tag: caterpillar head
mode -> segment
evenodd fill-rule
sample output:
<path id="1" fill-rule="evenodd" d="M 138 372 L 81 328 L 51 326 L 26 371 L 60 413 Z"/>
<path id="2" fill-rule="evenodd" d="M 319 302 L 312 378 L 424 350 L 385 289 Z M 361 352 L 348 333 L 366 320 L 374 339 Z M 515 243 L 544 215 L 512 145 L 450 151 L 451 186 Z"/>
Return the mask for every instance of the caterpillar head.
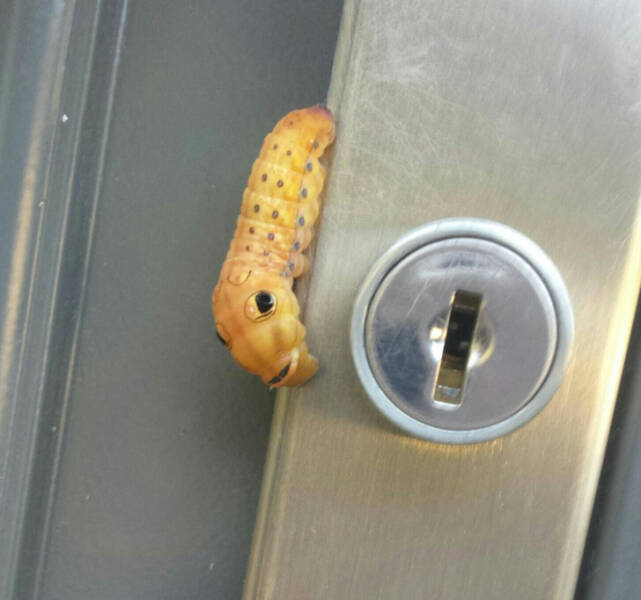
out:
<path id="1" fill-rule="evenodd" d="M 263 273 L 254 275 L 250 274 L 245 282 L 237 284 L 221 280 L 214 293 L 213 306 L 217 335 L 229 350 L 237 363 L 249 371 L 259 375 L 263 381 L 273 387 L 297 385 L 313 375 L 317 367 L 316 360 L 307 354 L 304 340 L 306 330 L 298 318 L 299 308 L 297 298 L 289 286 L 282 284 L 282 277 L 275 281 L 273 276 Z"/>

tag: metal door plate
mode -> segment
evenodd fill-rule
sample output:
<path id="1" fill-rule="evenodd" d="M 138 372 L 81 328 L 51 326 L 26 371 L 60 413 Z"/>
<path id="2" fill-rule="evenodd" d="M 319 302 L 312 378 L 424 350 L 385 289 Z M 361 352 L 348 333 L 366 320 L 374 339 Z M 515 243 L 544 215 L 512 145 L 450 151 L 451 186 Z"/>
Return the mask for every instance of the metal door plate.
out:
<path id="1" fill-rule="evenodd" d="M 337 116 L 337 136 L 305 311 L 308 337 L 316 347 L 322 369 L 311 383 L 279 398 L 245 594 L 245 599 L 347 600 L 405 598 L 568 600 L 572 598 L 638 292 L 641 267 L 639 192 L 641 181 L 641 45 L 641 15 L 636 4 L 622 1 L 514 2 L 491 0 L 482 4 L 444 1 L 346 1 L 328 103 Z M 353 367 L 349 345 L 349 319 L 358 288 L 373 263 L 402 234 L 422 223 L 463 215 L 493 219 L 520 231 L 545 249 L 567 283 L 575 315 L 575 344 L 565 377 L 551 404 L 526 426 L 496 440 L 476 445 L 447 446 L 410 438 L 388 423 L 370 403 Z"/>

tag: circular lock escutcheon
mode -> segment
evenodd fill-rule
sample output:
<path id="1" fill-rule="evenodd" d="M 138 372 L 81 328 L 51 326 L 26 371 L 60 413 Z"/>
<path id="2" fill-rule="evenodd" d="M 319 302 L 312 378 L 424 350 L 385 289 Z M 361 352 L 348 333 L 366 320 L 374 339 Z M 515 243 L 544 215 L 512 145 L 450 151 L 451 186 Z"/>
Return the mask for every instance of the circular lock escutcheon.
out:
<path id="1" fill-rule="evenodd" d="M 499 223 L 482 219 L 462 218 L 433 222 L 407 233 L 379 258 L 366 277 L 355 301 L 351 325 L 351 350 L 358 375 L 373 404 L 391 421 L 411 435 L 436 442 L 456 444 L 481 442 L 502 436 L 525 424 L 546 406 L 562 380 L 574 332 L 573 312 L 565 283 L 553 262 L 537 244 L 516 230 Z"/>

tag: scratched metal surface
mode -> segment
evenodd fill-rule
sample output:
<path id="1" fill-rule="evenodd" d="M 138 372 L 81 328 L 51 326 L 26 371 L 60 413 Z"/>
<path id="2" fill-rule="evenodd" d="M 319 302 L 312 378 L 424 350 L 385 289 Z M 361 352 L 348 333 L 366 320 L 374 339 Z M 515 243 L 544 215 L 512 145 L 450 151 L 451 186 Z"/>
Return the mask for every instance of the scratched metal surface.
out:
<path id="1" fill-rule="evenodd" d="M 641 44 L 641 13 L 629 2 L 513 2 L 385 1 L 365 0 L 346 3 L 329 100 L 338 117 L 338 135 L 306 309 L 309 341 L 321 360 L 321 371 L 309 385 L 279 397 L 245 594 L 245 599 L 424 599 L 570 599 L 573 593 L 639 286 L 639 185 L 641 181 Z M 399 235 L 420 223 L 462 214 L 495 219 L 519 229 L 543 247 L 559 267 L 569 287 L 576 318 L 576 342 L 566 378 L 547 408 L 525 427 L 498 441 L 467 447 L 447 447 L 408 438 L 388 425 L 370 404 L 358 382 L 349 353 L 348 324 L 355 293 L 371 264 Z"/>

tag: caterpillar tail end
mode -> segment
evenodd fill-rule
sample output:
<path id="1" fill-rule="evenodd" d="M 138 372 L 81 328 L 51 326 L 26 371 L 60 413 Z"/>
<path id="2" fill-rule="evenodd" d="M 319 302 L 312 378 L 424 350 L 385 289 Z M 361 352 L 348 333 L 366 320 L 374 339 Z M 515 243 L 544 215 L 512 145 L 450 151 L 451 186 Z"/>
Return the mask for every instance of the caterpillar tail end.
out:
<path id="1" fill-rule="evenodd" d="M 313 112 L 317 112 L 324 115 L 326 117 L 333 120 L 333 115 L 331 111 L 328 107 L 323 104 L 317 104 L 315 105 L 309 109 Z"/>

